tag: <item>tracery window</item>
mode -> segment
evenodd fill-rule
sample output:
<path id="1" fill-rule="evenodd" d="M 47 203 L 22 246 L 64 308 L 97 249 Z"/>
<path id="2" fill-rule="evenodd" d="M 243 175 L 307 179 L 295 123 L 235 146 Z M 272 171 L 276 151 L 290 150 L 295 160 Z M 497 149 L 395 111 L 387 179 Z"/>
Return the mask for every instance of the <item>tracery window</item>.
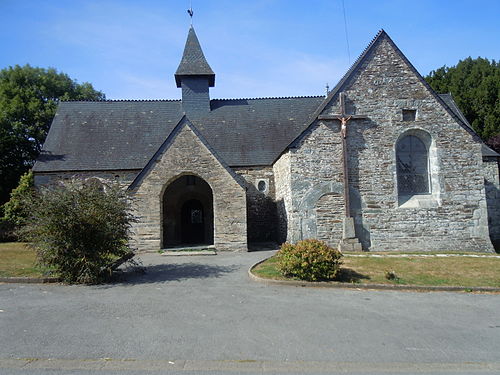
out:
<path id="1" fill-rule="evenodd" d="M 429 185 L 429 181 L 428 164 L 429 166 L 428 150 L 423 141 L 418 137 L 414 135 L 406 135 L 399 140 L 396 147 L 397 169 L 398 193 L 401 196 L 408 196 L 418 194 L 425 194 L 430 193 Z"/>

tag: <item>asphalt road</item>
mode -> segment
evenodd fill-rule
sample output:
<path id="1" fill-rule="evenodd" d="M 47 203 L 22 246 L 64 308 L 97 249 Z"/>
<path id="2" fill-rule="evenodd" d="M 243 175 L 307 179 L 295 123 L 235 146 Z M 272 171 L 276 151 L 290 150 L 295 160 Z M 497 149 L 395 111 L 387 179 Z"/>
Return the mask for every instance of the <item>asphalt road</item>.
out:
<path id="1" fill-rule="evenodd" d="M 246 274 L 250 265 L 268 256 L 270 252 L 247 253 L 225 253 L 214 256 L 179 257 L 163 257 L 158 254 L 147 254 L 140 256 L 148 271 L 144 274 L 130 272 L 118 283 L 102 286 L 83 286 L 0 284 L 0 374 L 214 374 L 291 374 L 295 373 L 408 374 L 500 374 L 500 295 L 435 292 L 427 293 L 271 286 L 251 281 Z"/>

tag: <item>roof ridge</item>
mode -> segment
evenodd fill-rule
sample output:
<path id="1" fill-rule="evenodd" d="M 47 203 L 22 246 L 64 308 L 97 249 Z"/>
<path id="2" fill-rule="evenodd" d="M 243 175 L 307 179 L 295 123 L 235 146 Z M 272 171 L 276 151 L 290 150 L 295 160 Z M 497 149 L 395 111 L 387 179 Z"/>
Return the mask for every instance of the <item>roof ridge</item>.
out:
<path id="1" fill-rule="evenodd" d="M 69 99 L 71 100 L 62 100 L 59 102 L 73 102 L 90 103 L 111 102 L 179 102 L 182 100 L 180 99 L 115 99 L 93 100 L 73 100 Z"/>
<path id="2" fill-rule="evenodd" d="M 334 94 L 330 98 L 326 98 L 331 100 L 335 95 L 337 90 L 344 84 L 363 59 L 364 57 L 373 46 L 378 39 L 383 35 L 388 36 L 384 29 L 380 29 L 377 33 L 371 40 L 361 53 L 358 56 L 350 66 L 346 73 L 342 77 L 338 82 L 336 86 L 329 92 Z"/>
<path id="3" fill-rule="evenodd" d="M 324 98 L 324 95 L 306 95 L 302 96 L 297 96 L 269 97 L 264 97 L 244 98 L 227 98 L 211 99 L 211 101 L 222 101 L 241 100 L 252 100 L 273 99 L 291 99 L 312 98 L 320 98 L 320 97 Z"/>
<path id="4" fill-rule="evenodd" d="M 314 122 L 318 116 L 338 93 L 347 81 L 354 73 L 362 63 L 367 55 L 377 42 L 380 38 L 381 39 L 384 35 L 390 39 L 388 35 L 384 29 L 380 29 L 367 46 L 350 67 L 347 71 L 342 77 L 331 91 L 327 95 L 322 102 L 318 107 L 312 114 L 306 122 L 303 130 L 285 149 L 291 146 L 295 141 L 301 137 Z M 277 159 L 272 162 L 274 163 Z"/>

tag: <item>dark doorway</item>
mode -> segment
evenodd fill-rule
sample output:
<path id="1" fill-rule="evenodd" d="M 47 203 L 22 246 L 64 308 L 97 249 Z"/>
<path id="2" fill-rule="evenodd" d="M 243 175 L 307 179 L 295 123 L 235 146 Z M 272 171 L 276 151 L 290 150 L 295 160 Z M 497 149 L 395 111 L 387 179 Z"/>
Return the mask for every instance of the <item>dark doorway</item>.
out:
<path id="1" fill-rule="evenodd" d="M 187 245 L 209 245 L 213 244 L 213 234 L 214 230 L 213 219 L 213 196 L 211 187 L 204 180 L 197 176 L 191 175 L 183 175 L 178 178 L 167 186 L 163 195 L 162 210 L 162 247 L 165 248 Z"/>
<path id="2" fill-rule="evenodd" d="M 196 199 L 192 199 L 185 202 L 182 207 L 182 215 L 181 223 L 182 233 L 182 242 L 188 244 L 203 244 L 205 240 L 205 234 L 203 218 L 204 218 L 204 212 L 203 207 L 200 201 Z"/>

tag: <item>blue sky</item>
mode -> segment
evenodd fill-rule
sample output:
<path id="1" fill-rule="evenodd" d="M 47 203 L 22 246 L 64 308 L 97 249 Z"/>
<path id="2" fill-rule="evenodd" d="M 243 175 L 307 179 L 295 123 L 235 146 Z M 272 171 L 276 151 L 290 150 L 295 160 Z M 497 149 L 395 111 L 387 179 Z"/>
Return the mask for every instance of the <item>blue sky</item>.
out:
<path id="1" fill-rule="evenodd" d="M 500 1 L 496 0 L 439 0 L 345 0 L 350 59 L 348 55 L 341 0 L 254 0 L 248 1 L 226 0 L 192 0 L 194 12 L 194 26 L 208 61 L 216 74 L 216 86 L 211 92 L 211 98 L 226 98 L 319 95 L 324 93 L 327 81 L 332 88 L 380 29 L 384 28 L 422 75 L 444 65 L 455 65 L 460 59 L 479 56 L 500 60 Z M 108 99 L 180 99 L 180 90 L 175 87 L 174 74 L 181 57 L 190 22 L 186 11 L 190 0 L 0 0 L 0 69 L 14 64 L 56 68 L 81 82 L 87 81 L 106 94 Z"/>

